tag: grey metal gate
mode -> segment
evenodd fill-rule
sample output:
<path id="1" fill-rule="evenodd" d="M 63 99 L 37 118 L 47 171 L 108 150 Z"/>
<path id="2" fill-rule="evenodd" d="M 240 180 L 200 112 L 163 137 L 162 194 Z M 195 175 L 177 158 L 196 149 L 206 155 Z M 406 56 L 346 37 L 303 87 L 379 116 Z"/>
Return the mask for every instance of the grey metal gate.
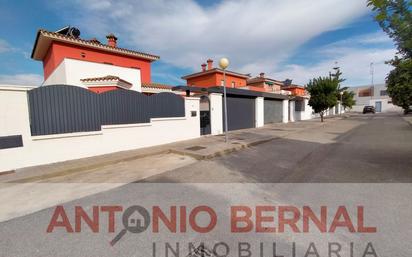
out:
<path id="1" fill-rule="evenodd" d="M 255 128 L 255 97 L 235 96 L 230 96 L 230 94 L 227 98 L 228 112 L 228 129 L 229 131 L 233 130 L 249 128 Z M 225 127 L 224 121 L 223 124 Z M 224 117 L 224 111 L 223 114 Z"/>
<path id="2" fill-rule="evenodd" d="M 200 131 L 201 135 L 204 135 L 211 134 L 211 130 L 210 113 L 210 100 L 208 96 L 204 95 L 200 97 Z"/>
<path id="3" fill-rule="evenodd" d="M 265 124 L 272 123 L 282 122 L 283 110 L 283 106 L 282 101 L 272 100 L 268 99 L 264 99 L 264 122 Z"/>
<path id="4" fill-rule="evenodd" d="M 75 86 L 65 85 L 50 85 L 33 89 L 28 92 L 28 96 L 30 120 L 31 132 L 32 136 L 92 131 L 100 131 L 102 125 L 108 125 L 140 123 L 149 123 L 151 118 L 176 117 L 185 117 L 185 108 L 184 99 L 180 96 L 173 93 L 161 93 L 149 96 L 130 90 L 118 90 L 97 94 L 87 89 Z"/>

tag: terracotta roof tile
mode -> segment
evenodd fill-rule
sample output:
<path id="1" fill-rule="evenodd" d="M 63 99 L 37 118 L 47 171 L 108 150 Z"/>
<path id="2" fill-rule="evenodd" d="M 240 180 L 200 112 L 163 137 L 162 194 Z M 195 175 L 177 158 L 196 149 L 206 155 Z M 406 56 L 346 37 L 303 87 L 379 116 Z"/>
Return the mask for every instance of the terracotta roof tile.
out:
<path id="1" fill-rule="evenodd" d="M 170 89 L 175 86 L 173 86 L 164 84 L 163 84 L 152 82 L 148 83 L 146 82 L 142 82 L 142 87 L 151 88 L 166 89 Z"/>
<path id="2" fill-rule="evenodd" d="M 127 84 L 131 85 L 133 84 L 129 82 L 120 78 L 117 76 L 108 75 L 108 76 L 101 77 L 97 77 L 87 78 L 81 79 L 82 82 L 89 82 L 112 81 L 120 81 Z"/>
<path id="3" fill-rule="evenodd" d="M 219 68 L 214 68 L 207 70 L 198 72 L 180 77 L 183 79 L 187 79 L 195 77 L 202 76 L 206 74 L 215 73 L 223 73 L 223 70 Z M 227 70 L 226 69 L 226 74 L 247 79 L 247 78 L 251 78 L 249 74 L 244 74 Z"/>
<path id="4" fill-rule="evenodd" d="M 32 58 L 36 59 L 35 54 L 36 47 L 40 36 L 48 37 L 53 40 L 61 41 L 78 44 L 83 46 L 97 48 L 101 50 L 104 50 L 117 53 L 141 58 L 146 59 L 153 61 L 160 59 L 160 57 L 155 55 L 150 54 L 136 51 L 123 48 L 115 47 L 100 43 L 93 40 L 86 40 L 69 36 L 54 32 L 51 32 L 43 29 L 39 29 L 35 45 L 33 49 Z"/>

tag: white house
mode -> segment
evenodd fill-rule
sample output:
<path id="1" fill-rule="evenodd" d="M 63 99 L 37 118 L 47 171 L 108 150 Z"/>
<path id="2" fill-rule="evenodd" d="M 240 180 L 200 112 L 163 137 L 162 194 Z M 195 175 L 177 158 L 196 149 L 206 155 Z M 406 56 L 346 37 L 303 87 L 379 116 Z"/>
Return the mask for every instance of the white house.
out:
<path id="1" fill-rule="evenodd" d="M 352 87 L 348 87 L 348 91 L 354 92 L 355 95 L 354 98 L 357 103 L 353 106 L 351 111 L 358 112 L 362 112 L 365 105 L 366 106 L 374 106 L 377 112 L 401 111 L 401 108 L 393 104 L 392 101 L 387 92 L 386 84 L 379 84 L 377 85 L 368 85 Z"/>

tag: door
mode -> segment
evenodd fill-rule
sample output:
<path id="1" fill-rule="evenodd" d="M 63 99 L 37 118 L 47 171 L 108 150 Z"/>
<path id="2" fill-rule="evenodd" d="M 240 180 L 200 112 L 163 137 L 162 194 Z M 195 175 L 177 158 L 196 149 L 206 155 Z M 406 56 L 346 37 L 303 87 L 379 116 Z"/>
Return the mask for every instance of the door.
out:
<path id="1" fill-rule="evenodd" d="M 381 111 L 382 107 L 382 102 L 381 101 L 377 101 L 376 103 L 375 101 L 375 111 L 377 112 L 381 112 L 382 110 Z"/>
<path id="2" fill-rule="evenodd" d="M 264 124 L 282 122 L 283 117 L 283 105 L 282 101 L 272 100 L 268 99 L 264 99 Z"/>
<path id="3" fill-rule="evenodd" d="M 211 133 L 210 111 L 210 102 L 208 96 L 204 96 L 206 95 L 200 97 L 200 134 L 202 135 L 206 135 Z"/>
<path id="4" fill-rule="evenodd" d="M 238 96 L 227 96 L 228 122 L 228 129 L 229 131 L 233 130 L 249 128 L 255 128 L 255 98 L 250 97 Z M 224 108 L 223 110 L 223 125 L 225 129 L 224 114 Z"/>

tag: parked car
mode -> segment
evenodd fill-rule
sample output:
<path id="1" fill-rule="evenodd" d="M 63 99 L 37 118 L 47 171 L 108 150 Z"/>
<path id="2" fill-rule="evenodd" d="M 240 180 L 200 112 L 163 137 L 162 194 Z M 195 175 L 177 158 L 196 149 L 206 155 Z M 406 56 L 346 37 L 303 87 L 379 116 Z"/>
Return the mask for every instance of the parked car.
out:
<path id="1" fill-rule="evenodd" d="M 370 113 L 375 113 L 375 107 L 373 106 L 365 106 L 363 109 L 363 114 Z"/>

